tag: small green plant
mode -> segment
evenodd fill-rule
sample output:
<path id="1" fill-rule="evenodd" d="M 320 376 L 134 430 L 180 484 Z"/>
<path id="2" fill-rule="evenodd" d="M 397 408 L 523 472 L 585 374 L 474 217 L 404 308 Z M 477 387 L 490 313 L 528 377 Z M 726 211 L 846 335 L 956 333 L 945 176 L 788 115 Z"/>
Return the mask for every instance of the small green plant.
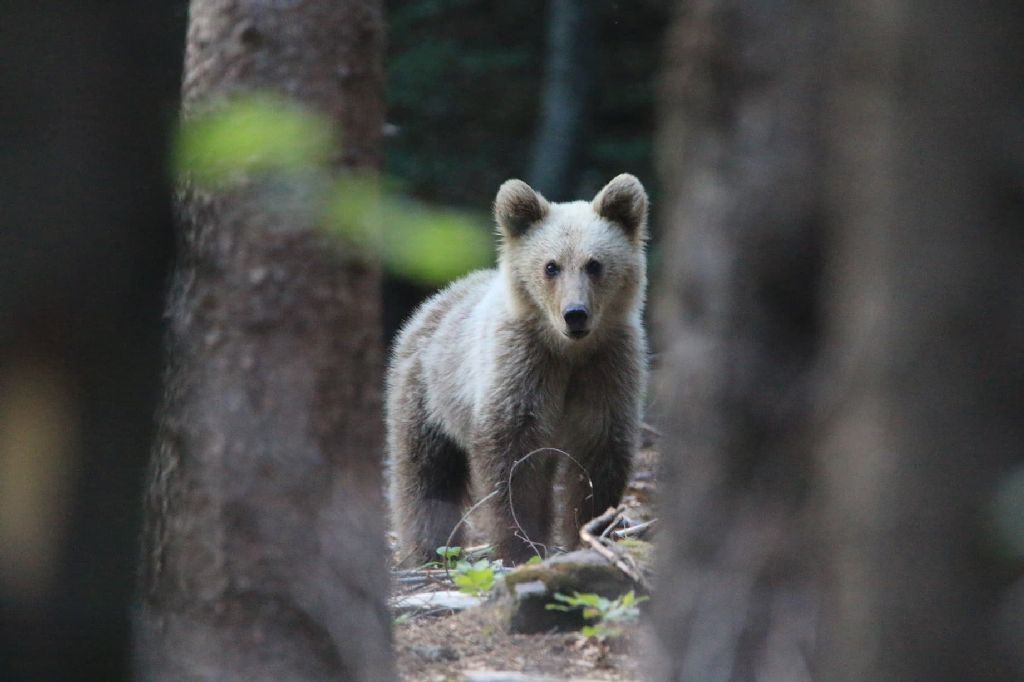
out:
<path id="1" fill-rule="evenodd" d="M 435 549 L 436 552 L 441 558 L 442 567 L 450 570 L 454 569 L 463 552 L 463 548 L 458 546 L 442 546 Z"/>
<path id="2" fill-rule="evenodd" d="M 559 603 L 550 603 L 545 606 L 546 610 L 568 611 L 582 610 L 583 619 L 594 622 L 584 626 L 580 633 L 587 637 L 616 637 L 621 635 L 623 630 L 615 625 L 635 621 L 639 615 L 638 604 L 648 600 L 647 596 L 637 597 L 632 589 L 629 592 L 613 600 L 605 598 L 593 593 L 583 593 L 575 592 L 571 597 L 558 592 L 553 596 Z"/>
<path id="3" fill-rule="evenodd" d="M 543 559 L 540 555 L 533 555 L 526 563 L 526 565 L 536 565 L 542 563 Z"/>
<path id="4" fill-rule="evenodd" d="M 458 562 L 455 568 L 454 583 L 462 592 L 476 596 L 480 596 L 487 593 L 493 588 L 495 580 L 495 570 L 491 562 L 485 559 L 474 562 L 462 561 Z"/>

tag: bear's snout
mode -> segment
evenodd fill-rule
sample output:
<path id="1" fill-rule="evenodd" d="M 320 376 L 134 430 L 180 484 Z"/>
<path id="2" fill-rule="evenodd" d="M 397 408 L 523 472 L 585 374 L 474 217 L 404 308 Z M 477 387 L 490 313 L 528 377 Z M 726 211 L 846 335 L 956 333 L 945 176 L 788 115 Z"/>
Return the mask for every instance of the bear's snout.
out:
<path id="1" fill-rule="evenodd" d="M 563 316 L 568 330 L 568 335 L 573 338 L 581 338 L 585 336 L 589 333 L 588 325 L 589 317 L 589 313 L 586 307 L 578 304 L 568 306 L 563 312 Z"/>

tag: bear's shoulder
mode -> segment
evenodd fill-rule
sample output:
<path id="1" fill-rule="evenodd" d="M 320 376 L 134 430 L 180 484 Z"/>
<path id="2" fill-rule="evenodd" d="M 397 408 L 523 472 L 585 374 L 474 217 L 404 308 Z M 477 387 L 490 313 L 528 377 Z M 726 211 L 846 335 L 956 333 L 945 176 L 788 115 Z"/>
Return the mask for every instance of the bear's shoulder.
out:
<path id="1" fill-rule="evenodd" d="M 498 275 L 497 269 L 475 271 L 452 282 L 431 296 L 420 305 L 403 326 L 395 340 L 395 349 L 399 350 L 407 346 L 413 338 L 431 334 L 442 324 L 445 317 L 462 306 L 471 306 L 486 293 Z"/>

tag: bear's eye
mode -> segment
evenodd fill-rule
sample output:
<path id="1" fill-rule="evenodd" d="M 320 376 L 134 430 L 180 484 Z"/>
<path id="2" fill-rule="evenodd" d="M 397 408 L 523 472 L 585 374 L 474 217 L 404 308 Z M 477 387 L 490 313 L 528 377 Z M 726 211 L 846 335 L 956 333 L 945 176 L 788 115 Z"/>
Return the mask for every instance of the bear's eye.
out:
<path id="1" fill-rule="evenodd" d="M 600 262 L 593 259 L 590 259 L 585 266 L 585 271 L 588 275 L 596 277 L 601 275 L 603 268 L 602 264 Z"/>
<path id="2" fill-rule="evenodd" d="M 547 277 L 552 278 L 556 276 L 560 273 L 560 268 L 557 263 L 553 261 L 549 261 L 545 266 L 545 273 Z"/>

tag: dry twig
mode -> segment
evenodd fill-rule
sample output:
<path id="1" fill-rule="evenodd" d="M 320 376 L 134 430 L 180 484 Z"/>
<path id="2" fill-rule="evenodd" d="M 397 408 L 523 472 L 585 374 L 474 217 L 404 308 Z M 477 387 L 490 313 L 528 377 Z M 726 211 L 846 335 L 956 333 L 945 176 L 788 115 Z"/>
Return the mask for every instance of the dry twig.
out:
<path id="1" fill-rule="evenodd" d="M 593 483 L 588 470 L 575 458 L 566 451 L 552 447 L 541 447 L 530 452 L 514 462 L 509 471 L 506 486 L 508 497 L 509 510 L 513 521 L 518 529 L 517 536 L 529 544 L 537 556 L 543 559 L 544 557 L 537 548 L 542 546 L 546 553 L 547 547 L 541 543 L 536 542 L 529 538 L 519 521 L 515 511 L 512 490 L 512 482 L 515 471 L 520 465 L 536 454 L 543 452 L 552 452 L 565 457 L 578 467 L 586 477 L 589 488 L 593 491 Z"/>
<path id="2" fill-rule="evenodd" d="M 579 534 L 582 541 L 624 573 L 628 577 L 640 586 L 646 588 L 646 582 L 640 572 L 635 566 L 630 566 L 621 555 L 617 554 L 613 549 L 603 543 L 601 538 L 593 535 L 601 525 L 610 521 L 623 511 L 623 506 L 617 508 L 609 508 L 604 513 L 590 521 L 581 528 Z"/>
<path id="3" fill-rule="evenodd" d="M 624 529 L 613 530 L 611 534 L 617 539 L 621 539 L 638 536 L 641 536 L 645 534 L 657 524 L 657 518 L 652 520 L 623 528 Z"/>

